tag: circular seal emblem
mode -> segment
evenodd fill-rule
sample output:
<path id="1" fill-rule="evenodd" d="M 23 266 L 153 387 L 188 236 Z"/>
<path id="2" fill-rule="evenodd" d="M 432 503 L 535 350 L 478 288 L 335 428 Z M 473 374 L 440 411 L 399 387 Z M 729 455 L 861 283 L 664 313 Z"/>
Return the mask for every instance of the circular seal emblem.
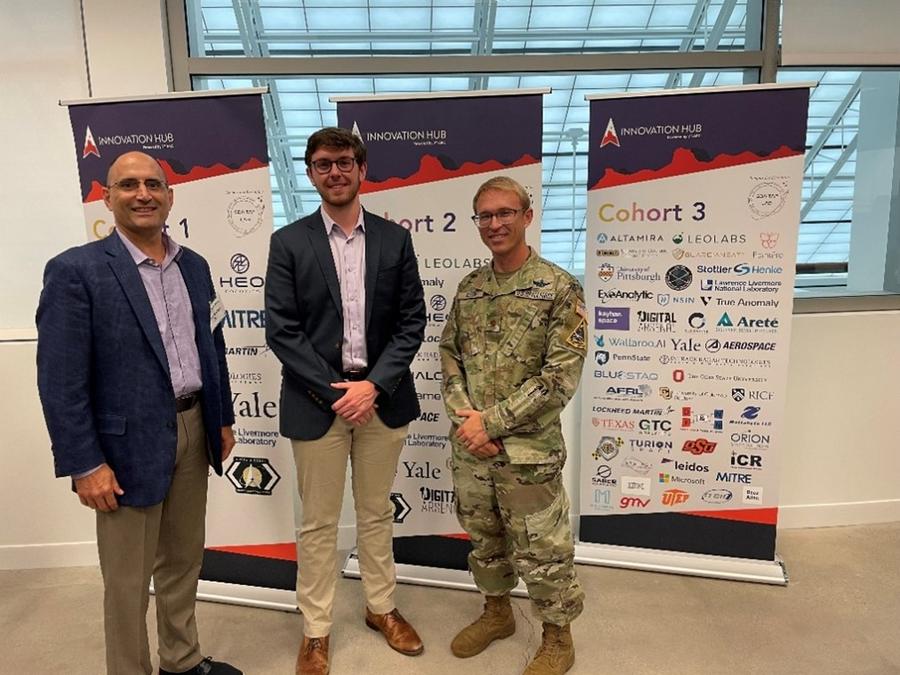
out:
<path id="1" fill-rule="evenodd" d="M 688 288 L 692 282 L 692 273 L 690 269 L 683 265 L 676 265 L 669 268 L 666 273 L 665 278 L 666 284 L 673 290 L 678 291 L 682 291 Z"/>
<path id="2" fill-rule="evenodd" d="M 249 258 L 244 253 L 235 253 L 230 260 L 230 266 L 234 273 L 241 275 L 245 274 L 249 270 L 250 266 Z"/>
<path id="3" fill-rule="evenodd" d="M 785 204 L 787 193 L 787 189 L 774 182 L 768 181 L 756 184 L 748 195 L 748 207 L 753 218 L 758 220 L 766 218 L 780 211 Z"/>
<path id="4" fill-rule="evenodd" d="M 683 241 L 683 234 L 681 233 L 676 233 L 672 238 L 673 243 L 677 244 L 681 244 Z"/>
<path id="5" fill-rule="evenodd" d="M 263 222 L 264 202 L 258 197 L 242 196 L 233 200 L 229 205 L 227 211 L 227 219 L 233 230 L 241 237 L 248 235 L 257 230 Z"/>
<path id="6" fill-rule="evenodd" d="M 447 302 L 445 296 L 438 294 L 431 296 L 430 304 L 431 308 L 435 311 L 442 311 L 446 308 Z"/>

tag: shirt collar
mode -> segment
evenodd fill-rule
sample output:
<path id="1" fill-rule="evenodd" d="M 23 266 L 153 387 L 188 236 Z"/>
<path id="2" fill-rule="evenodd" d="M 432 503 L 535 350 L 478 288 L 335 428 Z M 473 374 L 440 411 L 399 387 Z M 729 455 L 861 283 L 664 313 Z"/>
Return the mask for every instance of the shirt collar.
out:
<path id="1" fill-rule="evenodd" d="M 116 227 L 115 231 L 118 236 L 136 265 L 139 265 L 152 259 L 143 252 L 132 242 Z M 161 267 L 166 268 L 173 260 L 180 258 L 181 247 L 167 235 L 163 234 L 163 240 L 166 250 L 166 255 Z"/>
<path id="2" fill-rule="evenodd" d="M 340 229 L 339 225 L 332 219 L 325 209 L 320 207 L 320 211 L 325 227 L 326 235 L 330 235 L 336 225 Z M 360 207 L 358 218 L 354 230 L 360 229 L 363 233 L 365 232 L 364 209 Z"/>

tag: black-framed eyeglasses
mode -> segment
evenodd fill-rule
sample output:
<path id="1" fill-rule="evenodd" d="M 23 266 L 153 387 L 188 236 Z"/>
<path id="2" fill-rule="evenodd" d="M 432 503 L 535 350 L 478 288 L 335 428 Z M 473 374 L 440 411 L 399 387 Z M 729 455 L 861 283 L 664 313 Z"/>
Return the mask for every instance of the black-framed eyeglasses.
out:
<path id="1" fill-rule="evenodd" d="M 498 223 L 502 225 L 508 225 L 513 221 L 518 213 L 526 210 L 521 208 L 517 209 L 504 208 L 494 212 L 482 212 L 472 216 L 472 220 L 478 227 L 483 229 L 489 227 L 493 219 L 496 218 Z"/>
<path id="2" fill-rule="evenodd" d="M 353 169 L 357 162 L 356 158 L 352 157 L 342 157 L 335 160 L 331 160 L 322 158 L 310 162 L 310 166 L 319 174 L 324 175 L 331 172 L 332 166 L 336 165 L 339 170 L 344 173 L 349 172 Z"/>
<path id="3" fill-rule="evenodd" d="M 148 192 L 155 193 L 160 193 L 166 190 L 168 186 L 165 181 L 153 178 L 143 179 L 127 178 L 118 181 L 107 186 L 108 189 L 115 188 L 123 192 L 137 192 L 142 184 Z"/>

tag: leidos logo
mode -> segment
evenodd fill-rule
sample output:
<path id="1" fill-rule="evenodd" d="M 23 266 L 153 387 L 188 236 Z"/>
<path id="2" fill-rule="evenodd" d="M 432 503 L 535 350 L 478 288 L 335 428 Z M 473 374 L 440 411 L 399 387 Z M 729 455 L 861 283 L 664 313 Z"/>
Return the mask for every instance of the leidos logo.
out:
<path id="1" fill-rule="evenodd" d="M 100 159 L 100 154 L 97 146 L 94 140 L 90 127 L 86 127 L 86 132 L 82 159 L 84 159 L 90 155 L 94 155 Z"/>
<path id="2" fill-rule="evenodd" d="M 611 144 L 620 147 L 620 141 L 612 118 L 610 118 L 603 136 L 600 146 L 602 148 L 607 145 Z"/>

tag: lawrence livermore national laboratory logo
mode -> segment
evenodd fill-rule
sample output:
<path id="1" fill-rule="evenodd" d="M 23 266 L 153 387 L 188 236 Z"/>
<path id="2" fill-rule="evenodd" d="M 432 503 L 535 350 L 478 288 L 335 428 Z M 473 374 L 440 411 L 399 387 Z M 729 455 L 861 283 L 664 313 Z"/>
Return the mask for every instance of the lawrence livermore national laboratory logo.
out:
<path id="1" fill-rule="evenodd" d="M 239 494 L 271 495 L 274 488 L 281 478 L 267 458 L 243 457 L 234 457 L 226 473 L 229 480 Z"/>

